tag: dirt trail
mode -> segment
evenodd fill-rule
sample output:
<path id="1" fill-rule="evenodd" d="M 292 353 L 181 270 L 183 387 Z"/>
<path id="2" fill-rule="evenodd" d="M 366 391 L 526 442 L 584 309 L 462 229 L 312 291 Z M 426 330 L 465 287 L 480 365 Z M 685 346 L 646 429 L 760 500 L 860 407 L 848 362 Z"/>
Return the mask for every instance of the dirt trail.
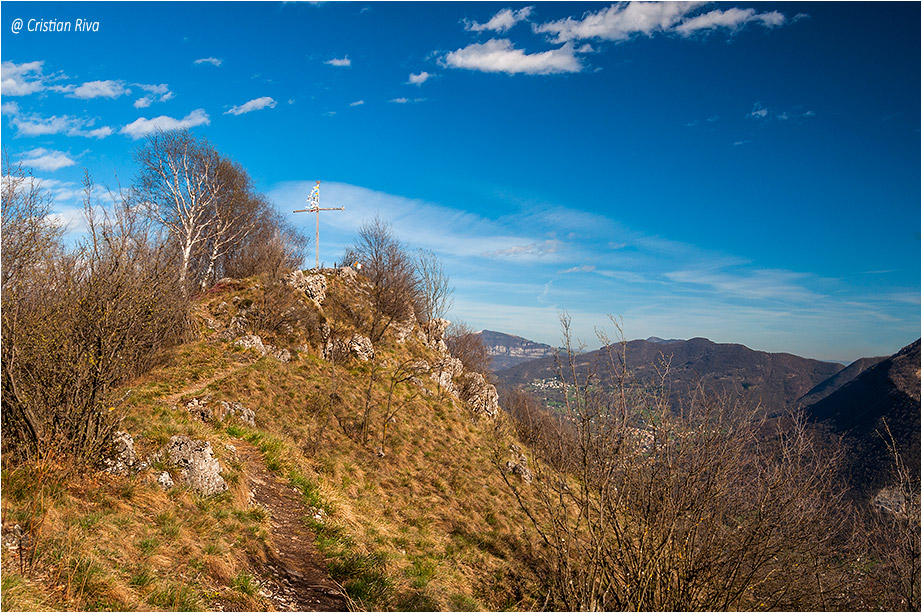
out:
<path id="1" fill-rule="evenodd" d="M 299 492 L 282 481 L 268 470 L 259 451 L 246 441 L 234 440 L 238 455 L 245 464 L 245 471 L 249 486 L 255 497 L 255 501 L 269 511 L 271 530 L 269 553 L 264 575 L 266 595 L 275 605 L 278 610 L 297 611 L 347 611 L 347 605 L 338 588 L 323 568 L 322 560 L 315 546 L 312 533 L 305 525 L 303 519 L 307 511 Z"/>
<path id="2" fill-rule="evenodd" d="M 321 557 L 314 543 L 313 534 L 303 521 L 307 510 L 298 491 L 284 483 L 267 469 L 261 453 L 247 441 L 235 439 L 233 443 L 243 464 L 247 482 L 256 502 L 269 511 L 270 519 L 269 558 L 261 572 L 264 585 L 261 594 L 273 602 L 275 609 L 282 611 L 348 611 L 347 603 L 338 587 L 325 570 Z M 173 405 L 186 394 L 198 394 L 214 382 L 227 377 L 249 364 L 241 363 L 223 369 L 174 393 L 162 397 L 160 401 Z"/>
<path id="3" fill-rule="evenodd" d="M 237 363 L 218 371 L 206 379 L 197 381 L 174 393 L 161 397 L 159 401 L 173 406 L 181 397 L 187 394 L 197 394 L 201 392 L 211 384 L 226 377 L 251 364 L 248 362 Z"/>

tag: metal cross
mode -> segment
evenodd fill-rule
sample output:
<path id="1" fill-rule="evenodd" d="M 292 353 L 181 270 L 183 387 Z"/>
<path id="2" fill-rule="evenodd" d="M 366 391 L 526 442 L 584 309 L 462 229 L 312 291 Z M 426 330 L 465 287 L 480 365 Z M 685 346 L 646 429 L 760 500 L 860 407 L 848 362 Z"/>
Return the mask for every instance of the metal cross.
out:
<path id="1" fill-rule="evenodd" d="M 316 235 L 315 239 L 316 253 L 316 269 L 319 270 L 319 211 L 345 210 L 345 207 L 321 208 L 319 200 L 320 196 L 319 190 L 320 182 L 318 179 L 307 200 L 309 208 L 300 210 L 296 210 L 292 212 L 316 212 Z"/>

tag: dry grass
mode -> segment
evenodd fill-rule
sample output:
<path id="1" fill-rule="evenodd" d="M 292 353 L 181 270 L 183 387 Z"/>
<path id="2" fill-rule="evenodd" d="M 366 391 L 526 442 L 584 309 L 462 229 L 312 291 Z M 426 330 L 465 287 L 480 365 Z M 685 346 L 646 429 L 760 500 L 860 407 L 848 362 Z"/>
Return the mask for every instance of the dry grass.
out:
<path id="1" fill-rule="evenodd" d="M 309 330 L 271 336 L 272 341 L 288 348 L 311 346 L 287 364 L 241 352 L 220 338 L 220 327 L 265 291 L 250 279 L 212 291 L 199 303 L 210 319 L 200 340 L 166 352 L 153 370 L 131 384 L 133 391 L 122 418 L 122 428 L 133 434 L 141 457 L 160 448 L 176 433 L 210 441 L 231 489 L 218 497 L 204 499 L 180 487 L 165 493 L 152 482 L 156 473 L 169 467 L 155 462 L 152 470 L 130 478 L 88 473 L 61 484 L 46 515 L 32 572 L 19 575 L 11 552 L 3 551 L 4 609 L 264 609 L 269 605 L 254 594 L 243 569 L 263 556 L 268 521 L 249 510 L 243 467 L 225 445 L 243 437 L 261 449 L 267 466 L 302 492 L 305 506 L 325 509 L 324 522 L 307 519 L 335 579 L 344 585 L 355 606 L 378 609 L 427 610 L 530 609 L 541 605 L 528 563 L 529 526 L 493 464 L 494 452 L 513 443 L 503 417 L 498 422 L 474 419 L 468 411 L 437 392 L 436 384 L 423 375 L 425 391 L 410 383 L 398 385 L 392 401 L 401 409 L 388 427 L 386 456 L 378 456 L 390 371 L 407 358 L 438 359 L 414 337 L 399 346 L 388 339 L 378 350 L 378 380 L 373 384 L 368 447 L 359 443 L 356 427 L 365 403 L 370 365 L 350 361 L 333 366 L 319 358 Z M 190 390 L 240 402 L 256 411 L 257 428 L 197 421 L 171 401 L 191 395 Z M 21 521 L 30 495 L 23 475 L 3 470 L 3 526 Z M 360 295 L 362 290 L 330 278 L 331 288 Z"/>

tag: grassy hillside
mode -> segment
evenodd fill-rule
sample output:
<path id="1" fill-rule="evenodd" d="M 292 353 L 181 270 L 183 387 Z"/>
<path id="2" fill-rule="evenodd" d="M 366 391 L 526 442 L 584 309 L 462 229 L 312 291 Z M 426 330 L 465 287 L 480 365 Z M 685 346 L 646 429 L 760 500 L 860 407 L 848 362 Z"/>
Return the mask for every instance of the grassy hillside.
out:
<path id="1" fill-rule="evenodd" d="M 304 508 L 303 531 L 313 538 L 327 568 L 354 608 L 417 610 L 529 609 L 540 605 L 529 566 L 528 522 L 499 473 L 514 442 L 506 418 L 478 415 L 424 372 L 413 380 L 394 383 L 394 373 L 409 360 L 434 364 L 444 357 L 414 332 L 402 342 L 390 331 L 375 348 L 375 360 L 363 362 L 353 356 L 324 360 L 324 323 L 334 336 L 358 332 L 367 290 L 360 281 L 348 283 L 326 272 L 329 288 L 323 306 L 315 305 L 303 292 L 259 278 L 217 285 L 197 303 L 195 316 L 201 338 L 163 353 L 156 368 L 127 385 L 128 399 L 114 410 L 121 412 L 121 429 L 132 435 L 140 466 L 124 476 L 72 469 L 66 462 L 3 469 L 3 610 L 278 609 L 271 590 L 270 547 L 277 535 L 267 509 L 252 502 L 249 484 L 253 469 L 244 458 L 249 445 L 257 448 L 266 467 L 298 492 Z M 200 496 L 181 484 L 167 491 L 157 484 L 158 474 L 167 470 L 179 484 L 177 469 L 155 456 L 177 433 L 210 442 L 229 490 L 216 496 Z M 203 421 L 183 408 L 188 399 L 237 401 L 255 412 L 255 427 L 235 419 Z M 292 356 L 289 362 L 235 344 L 242 333 L 253 333 Z M 388 400 L 397 413 L 384 430 Z"/>

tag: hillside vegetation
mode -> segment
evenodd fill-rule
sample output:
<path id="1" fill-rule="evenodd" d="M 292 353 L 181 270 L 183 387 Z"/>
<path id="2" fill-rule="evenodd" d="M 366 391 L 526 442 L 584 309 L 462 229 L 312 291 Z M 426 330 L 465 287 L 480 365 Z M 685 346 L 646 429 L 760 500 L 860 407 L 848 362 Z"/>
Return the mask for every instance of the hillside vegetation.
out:
<path id="1" fill-rule="evenodd" d="M 451 296 L 447 277 L 432 252 L 407 250 L 381 218 L 365 222 L 343 259 L 363 266 L 299 271 L 304 239 L 270 213 L 241 168 L 186 132 L 155 135 L 139 150 L 140 177 L 111 207 L 99 207 L 87 178 L 86 213 L 89 231 L 76 245 L 66 245 L 41 189 L 24 170 L 4 168 L 2 327 L 2 608 L 6 610 L 737 610 L 904 609 L 919 607 L 919 487 L 892 436 L 887 444 L 897 462 L 887 485 L 872 501 L 847 496 L 847 446 L 813 434 L 799 413 L 768 417 L 760 407 L 703 386 L 676 403 L 669 361 L 629 362 L 633 344 L 599 335 L 605 349 L 588 362 L 569 337 L 569 320 L 562 316 L 563 351 L 552 374 L 560 406 L 552 413 L 521 388 L 496 389 L 488 377 L 489 356 L 480 337 L 464 324 L 444 320 Z M 787 380 L 786 356 L 756 363 Z M 803 381 L 778 387 L 796 398 L 812 387 Z M 751 372 L 738 371 L 731 381 L 750 381 Z"/>

